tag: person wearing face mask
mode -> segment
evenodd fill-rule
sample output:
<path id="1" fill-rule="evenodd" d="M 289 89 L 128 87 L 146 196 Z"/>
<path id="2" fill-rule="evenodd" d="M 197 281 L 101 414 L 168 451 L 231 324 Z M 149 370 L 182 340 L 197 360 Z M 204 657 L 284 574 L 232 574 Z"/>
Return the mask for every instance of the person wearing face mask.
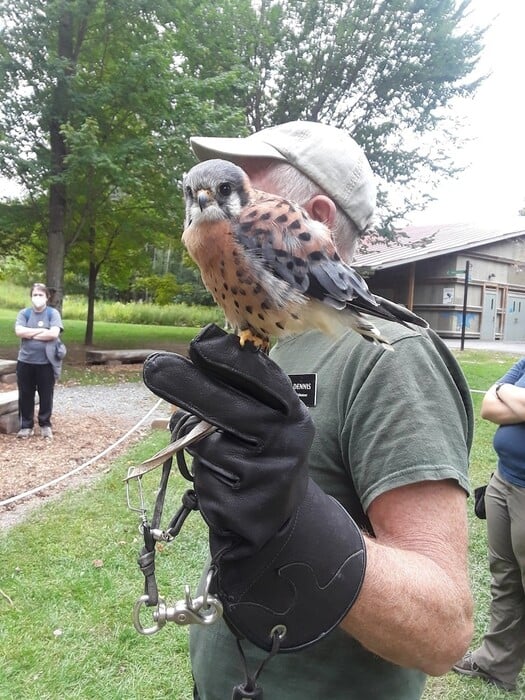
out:
<path id="1" fill-rule="evenodd" d="M 19 395 L 19 410 L 20 428 L 16 437 L 24 439 L 31 437 L 34 433 L 35 391 L 39 393 L 38 421 L 41 436 L 50 440 L 53 436 L 51 422 L 56 371 L 53 360 L 55 352 L 50 352 L 63 329 L 60 313 L 54 308 L 47 305 L 50 297 L 50 292 L 44 284 L 34 283 L 30 289 L 31 307 L 20 310 L 15 323 L 15 333 L 21 340 L 16 372 Z"/>

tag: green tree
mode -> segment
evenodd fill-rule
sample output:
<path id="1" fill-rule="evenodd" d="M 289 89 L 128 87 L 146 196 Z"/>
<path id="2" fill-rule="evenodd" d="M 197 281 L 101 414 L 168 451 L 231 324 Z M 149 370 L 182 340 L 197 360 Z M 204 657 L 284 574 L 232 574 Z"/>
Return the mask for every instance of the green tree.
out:
<path id="1" fill-rule="evenodd" d="M 201 80 L 182 72 L 174 41 L 176 31 L 169 14 L 170 3 L 150 5 L 139 0 L 0 0 L 0 9 L 6 20 L 0 36 L 1 63 L 0 78 L 1 113 L 0 162 L 5 173 L 24 183 L 29 193 L 28 201 L 40 202 L 40 218 L 46 221 L 47 247 L 47 283 L 58 290 L 57 301 L 61 302 L 66 253 L 74 267 L 87 268 L 89 311 L 85 342 L 91 342 L 96 281 L 104 265 L 116 274 L 127 248 L 134 250 L 135 261 L 146 241 L 177 233 L 182 220 L 180 186 L 181 173 L 192 163 L 187 141 L 190 134 L 205 130 L 236 134 L 244 121 L 241 111 L 232 110 L 224 98 L 239 82 L 236 70 Z M 47 212 L 42 211 L 42 193 L 47 193 Z M 137 265 L 128 266 L 130 276 Z"/>
<path id="2" fill-rule="evenodd" d="M 163 246 L 167 236 L 180 233 L 181 220 L 180 175 L 192 163 L 187 140 L 191 134 L 238 135 L 289 119 L 319 119 L 348 129 L 363 146 L 380 181 L 383 224 L 422 203 L 435 179 L 453 172 L 454 133 L 446 109 L 455 98 L 473 94 L 479 81 L 473 78 L 484 32 L 465 28 L 464 22 L 471 0 L 331 0 L 222 0 L 165 0 L 156 4 L 135 0 L 0 0 L 0 170 L 24 184 L 28 194 L 16 220 L 0 210 L 0 233 L 14 244 L 24 236 L 47 254 L 47 282 L 62 294 L 64 269 L 81 271 L 89 281 L 89 297 L 93 303 L 97 281 L 102 276 L 106 284 L 131 285 L 123 279 L 127 249 L 134 250 L 136 263 L 146 240 Z M 395 200 L 387 196 L 392 183 L 402 192 Z M 141 257 L 138 267 L 141 277 L 148 272 Z M 178 258 L 176 242 L 169 241 Z"/>
<path id="3" fill-rule="evenodd" d="M 382 214 L 385 222 L 423 204 L 433 182 L 456 171 L 453 160 L 456 137 L 455 124 L 446 109 L 455 98 L 472 96 L 480 82 L 474 71 L 482 48 L 483 29 L 465 29 L 465 19 L 472 0 L 355 0 L 351 3 L 338 0 L 263 0 L 254 5 L 248 0 L 226 0 L 218 7 L 211 3 L 198 3 L 198 22 L 191 10 L 194 0 L 178 0 L 177 7 L 182 52 L 191 58 L 192 69 L 205 77 L 228 65 L 240 63 L 252 80 L 245 106 L 248 126 L 255 130 L 293 119 L 322 121 L 346 128 L 363 147 L 381 183 Z M 403 196 L 387 201 L 387 192 L 391 184 L 397 185 Z"/>

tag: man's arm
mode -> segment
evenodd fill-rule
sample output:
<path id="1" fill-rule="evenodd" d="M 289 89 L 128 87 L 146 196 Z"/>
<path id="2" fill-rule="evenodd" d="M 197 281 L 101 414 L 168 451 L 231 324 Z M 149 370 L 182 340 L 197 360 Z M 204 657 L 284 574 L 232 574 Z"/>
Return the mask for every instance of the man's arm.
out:
<path id="1" fill-rule="evenodd" d="M 498 390 L 498 394 L 496 394 L 497 383 L 489 388 L 483 399 L 480 412 L 481 417 L 494 423 L 499 425 L 514 424 L 525 421 L 525 388 L 518 387 L 511 384 L 501 384 Z"/>
<path id="2" fill-rule="evenodd" d="M 504 383 L 499 386 L 497 393 L 497 396 L 501 402 L 505 404 L 518 418 L 520 422 L 525 420 L 525 387 L 521 387 L 510 383 Z"/>
<path id="3" fill-rule="evenodd" d="M 15 334 L 22 339 L 31 339 L 45 341 L 49 341 L 58 338 L 61 330 L 59 326 L 53 326 L 49 329 L 43 328 L 31 328 L 17 324 L 15 327 Z"/>
<path id="4" fill-rule="evenodd" d="M 362 643 L 367 649 L 398 665 L 417 668 L 431 675 L 442 675 L 466 652 L 473 633 L 473 608 L 467 566 L 467 522 L 465 493 L 454 481 L 427 481 L 394 489 L 379 496 L 371 504 L 367 512 L 377 539 L 366 538 L 368 563 L 363 586 L 356 602 L 341 624 L 342 628 Z"/>

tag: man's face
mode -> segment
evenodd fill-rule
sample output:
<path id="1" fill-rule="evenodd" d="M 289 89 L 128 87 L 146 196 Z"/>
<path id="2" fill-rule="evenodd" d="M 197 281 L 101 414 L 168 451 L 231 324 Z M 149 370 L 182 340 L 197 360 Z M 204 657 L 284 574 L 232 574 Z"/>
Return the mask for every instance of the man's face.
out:
<path id="1" fill-rule="evenodd" d="M 47 300 L 47 295 L 42 291 L 37 289 L 32 292 L 31 299 L 33 304 L 37 308 L 42 307 L 46 304 Z"/>

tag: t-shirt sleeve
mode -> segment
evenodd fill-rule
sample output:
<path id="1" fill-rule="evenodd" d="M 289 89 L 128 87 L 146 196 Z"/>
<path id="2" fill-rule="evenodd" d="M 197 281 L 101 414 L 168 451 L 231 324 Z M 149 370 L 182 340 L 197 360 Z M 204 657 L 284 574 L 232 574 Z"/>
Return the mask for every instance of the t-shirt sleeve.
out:
<path id="1" fill-rule="evenodd" d="M 525 373 L 525 358 L 523 358 L 513 365 L 499 381 L 501 383 L 506 383 L 515 384 Z"/>
<path id="2" fill-rule="evenodd" d="M 18 312 L 15 323 L 15 327 L 19 325 L 22 326 L 27 326 L 27 320 L 25 315 L 24 310 L 22 310 Z"/>
<path id="3" fill-rule="evenodd" d="M 342 434 L 343 444 L 348 448 L 348 460 L 356 489 L 365 511 L 376 497 L 391 489 L 420 481 L 454 479 L 468 492 L 468 463 L 469 407 L 465 405 L 465 385 L 461 390 L 446 363 L 429 338 L 414 335 L 396 342 L 394 352 L 384 352 L 376 356 L 354 400 L 349 403 Z"/>
<path id="4" fill-rule="evenodd" d="M 56 309 L 52 308 L 51 309 L 50 326 L 59 326 L 62 331 L 64 330 L 60 314 Z"/>

